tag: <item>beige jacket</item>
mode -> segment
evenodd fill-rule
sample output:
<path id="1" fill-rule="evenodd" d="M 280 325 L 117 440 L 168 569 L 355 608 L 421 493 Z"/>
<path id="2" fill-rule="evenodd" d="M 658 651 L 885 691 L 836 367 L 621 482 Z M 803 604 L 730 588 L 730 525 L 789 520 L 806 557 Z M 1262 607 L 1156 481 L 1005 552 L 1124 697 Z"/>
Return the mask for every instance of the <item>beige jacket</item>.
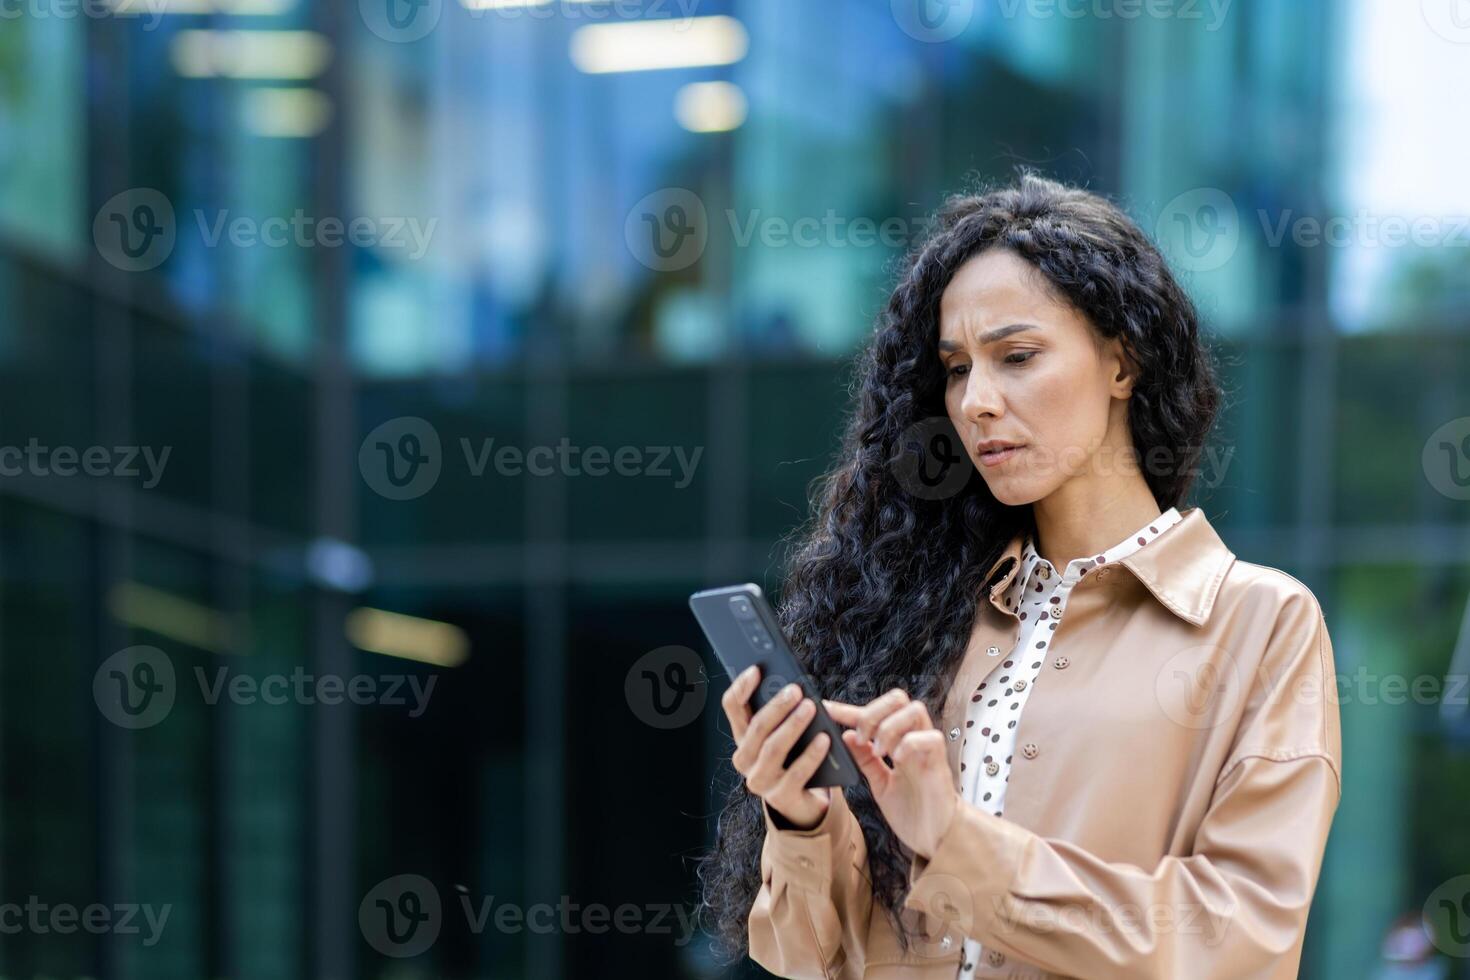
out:
<path id="1" fill-rule="evenodd" d="M 1183 520 L 1121 562 L 1086 573 L 1069 597 L 1036 686 L 1021 716 L 1003 819 L 962 801 L 929 861 L 916 856 L 903 915 L 928 935 L 902 956 L 893 929 L 869 886 L 865 838 L 841 791 L 816 829 L 778 830 L 767 808 L 761 887 L 748 920 L 751 958 L 780 977 L 799 978 L 957 980 L 965 935 L 983 944 L 981 960 L 960 977 L 1284 980 L 1297 975 L 1306 920 L 1340 793 L 1341 745 L 1332 648 L 1320 606 L 1305 585 L 1281 571 L 1236 559 L 1197 506 L 1181 512 Z M 1002 604 L 1023 544 L 1018 535 L 994 568 L 962 663 L 938 724 L 946 734 L 956 789 L 965 700 L 1016 640 L 1020 622 Z"/>

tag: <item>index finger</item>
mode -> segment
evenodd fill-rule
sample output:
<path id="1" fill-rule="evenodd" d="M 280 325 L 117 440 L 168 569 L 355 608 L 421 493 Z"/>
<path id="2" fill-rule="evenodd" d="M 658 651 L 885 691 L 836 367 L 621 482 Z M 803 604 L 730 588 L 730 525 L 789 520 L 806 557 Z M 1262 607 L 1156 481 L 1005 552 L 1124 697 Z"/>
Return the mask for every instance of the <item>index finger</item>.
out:
<path id="1" fill-rule="evenodd" d="M 823 703 L 829 714 L 835 721 L 847 727 L 855 727 L 861 711 L 859 706 L 844 702 L 824 698 Z"/>
<path id="2" fill-rule="evenodd" d="M 835 721 L 855 729 L 862 738 L 869 740 L 873 738 L 879 725 L 890 715 L 906 706 L 911 701 L 906 692 L 896 688 L 863 706 L 859 706 L 823 699 Z"/>

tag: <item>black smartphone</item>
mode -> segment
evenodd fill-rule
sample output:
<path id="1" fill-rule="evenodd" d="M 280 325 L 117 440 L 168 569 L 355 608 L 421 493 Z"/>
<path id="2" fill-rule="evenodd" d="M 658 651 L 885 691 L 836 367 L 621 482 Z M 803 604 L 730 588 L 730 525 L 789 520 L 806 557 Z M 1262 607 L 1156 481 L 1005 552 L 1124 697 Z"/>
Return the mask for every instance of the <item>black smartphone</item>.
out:
<path id="1" fill-rule="evenodd" d="M 813 700 L 817 711 L 784 762 L 788 767 L 821 731 L 831 738 L 826 759 L 806 784 L 807 788 L 857 785 L 862 776 L 841 738 L 842 729 L 827 712 L 812 679 L 804 674 L 779 627 L 774 613 L 759 586 L 751 583 L 696 592 L 688 602 L 716 655 L 732 680 L 754 663 L 760 670 L 760 681 L 751 699 L 752 708 L 757 711 L 793 681 Z"/>

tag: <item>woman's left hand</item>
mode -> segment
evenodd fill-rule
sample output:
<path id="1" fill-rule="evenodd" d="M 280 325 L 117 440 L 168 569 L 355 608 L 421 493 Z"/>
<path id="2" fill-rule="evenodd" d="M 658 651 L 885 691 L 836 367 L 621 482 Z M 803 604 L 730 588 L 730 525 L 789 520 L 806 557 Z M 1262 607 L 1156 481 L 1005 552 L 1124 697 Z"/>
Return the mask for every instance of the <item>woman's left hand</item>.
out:
<path id="1" fill-rule="evenodd" d="M 930 858 L 961 801 L 948 764 L 944 734 L 934 726 L 924 702 L 911 699 L 902 688 L 895 688 L 863 706 L 824 699 L 824 704 L 835 722 L 848 727 L 842 735 L 893 832 L 919 856 Z M 884 761 L 884 755 L 892 759 L 892 765 Z"/>

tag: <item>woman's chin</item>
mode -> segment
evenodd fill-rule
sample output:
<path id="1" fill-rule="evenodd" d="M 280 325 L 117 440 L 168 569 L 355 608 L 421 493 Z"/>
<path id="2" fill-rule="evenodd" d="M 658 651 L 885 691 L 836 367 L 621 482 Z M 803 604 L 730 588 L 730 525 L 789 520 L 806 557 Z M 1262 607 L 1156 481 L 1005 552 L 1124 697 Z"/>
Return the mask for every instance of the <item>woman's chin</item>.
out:
<path id="1" fill-rule="evenodd" d="M 1034 488 L 1019 480 L 1002 478 L 998 478 L 994 480 L 987 480 L 987 485 L 991 493 L 997 501 L 1006 506 L 1020 506 L 1033 504 L 1044 495 L 1036 492 Z"/>

